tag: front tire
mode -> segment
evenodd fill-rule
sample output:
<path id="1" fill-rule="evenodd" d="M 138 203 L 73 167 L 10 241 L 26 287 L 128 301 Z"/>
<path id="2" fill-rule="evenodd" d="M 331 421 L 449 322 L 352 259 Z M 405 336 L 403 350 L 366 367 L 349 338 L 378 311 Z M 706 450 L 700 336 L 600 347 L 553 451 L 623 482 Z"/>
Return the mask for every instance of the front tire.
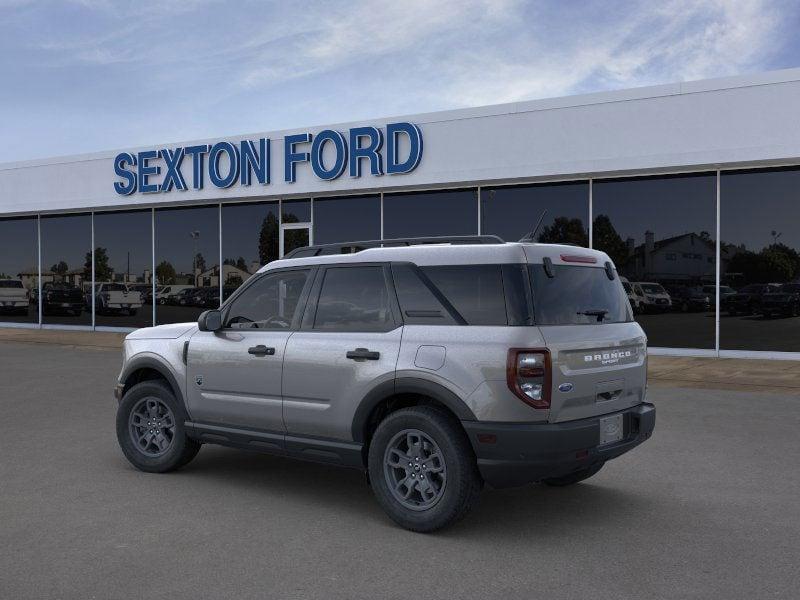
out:
<path id="1" fill-rule="evenodd" d="M 145 472 L 162 473 L 175 470 L 187 464 L 195 457 L 202 445 L 188 437 L 185 430 L 186 412 L 167 384 L 157 380 L 150 380 L 136 384 L 126 392 L 117 410 L 116 427 L 118 442 L 125 456 L 134 467 Z"/>
<path id="2" fill-rule="evenodd" d="M 370 480 L 378 502 L 391 519 L 404 528 L 417 532 L 430 532 L 452 524 L 465 516 L 477 502 L 483 483 L 478 471 L 475 457 L 466 435 L 454 418 L 436 407 L 418 406 L 399 410 L 391 414 L 380 423 L 370 444 L 368 462 Z"/>

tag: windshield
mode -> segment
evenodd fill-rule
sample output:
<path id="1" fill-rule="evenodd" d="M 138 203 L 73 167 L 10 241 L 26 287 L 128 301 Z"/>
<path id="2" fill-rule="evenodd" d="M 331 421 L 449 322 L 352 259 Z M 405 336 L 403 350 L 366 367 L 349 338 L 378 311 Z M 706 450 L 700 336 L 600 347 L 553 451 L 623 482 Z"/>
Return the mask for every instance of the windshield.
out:
<path id="1" fill-rule="evenodd" d="M 566 266 L 561 265 L 552 267 L 553 277 L 549 277 L 541 264 L 529 265 L 536 325 L 566 325 L 628 322 L 632 320 L 627 297 L 618 278 L 610 281 L 604 268 L 590 267 Z"/>
<path id="2" fill-rule="evenodd" d="M 666 293 L 664 289 L 661 285 L 657 284 L 649 283 L 644 283 L 640 285 L 642 289 L 645 293 L 654 294 L 664 294 Z"/>
<path id="3" fill-rule="evenodd" d="M 23 283 L 19 280 L 0 280 L 0 288 L 23 288 Z"/>

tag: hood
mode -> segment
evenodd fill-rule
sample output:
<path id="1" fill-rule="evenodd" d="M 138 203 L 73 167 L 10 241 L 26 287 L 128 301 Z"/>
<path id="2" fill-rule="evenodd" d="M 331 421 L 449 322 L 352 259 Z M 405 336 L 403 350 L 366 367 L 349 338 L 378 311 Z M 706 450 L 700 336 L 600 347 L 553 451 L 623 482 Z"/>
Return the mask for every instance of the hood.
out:
<path id="1" fill-rule="evenodd" d="M 176 339 L 198 327 L 195 321 L 190 323 L 183 323 L 163 325 L 139 329 L 129 334 L 125 339 Z"/>

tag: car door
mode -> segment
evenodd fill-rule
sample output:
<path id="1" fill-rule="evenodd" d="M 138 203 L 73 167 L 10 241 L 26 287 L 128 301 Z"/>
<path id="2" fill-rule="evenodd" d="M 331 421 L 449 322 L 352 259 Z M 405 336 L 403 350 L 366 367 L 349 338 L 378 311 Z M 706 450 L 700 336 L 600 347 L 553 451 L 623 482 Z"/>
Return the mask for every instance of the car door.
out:
<path id="1" fill-rule="evenodd" d="M 291 436 L 310 436 L 340 440 L 350 440 L 354 413 L 363 397 L 376 386 L 394 379 L 402 332 L 401 320 L 387 265 L 362 263 L 350 265 L 334 265 L 319 269 L 301 328 L 289 338 L 284 359 L 283 396 L 283 411 L 287 432 Z"/>
<path id="2" fill-rule="evenodd" d="M 288 339 L 298 327 L 311 283 L 312 268 L 272 271 L 254 277 L 223 311 L 223 328 L 214 332 L 199 331 L 190 339 L 187 355 L 187 389 L 192 419 L 199 423 L 223 425 L 278 433 L 281 446 L 284 429 L 281 402 L 282 363 Z"/>

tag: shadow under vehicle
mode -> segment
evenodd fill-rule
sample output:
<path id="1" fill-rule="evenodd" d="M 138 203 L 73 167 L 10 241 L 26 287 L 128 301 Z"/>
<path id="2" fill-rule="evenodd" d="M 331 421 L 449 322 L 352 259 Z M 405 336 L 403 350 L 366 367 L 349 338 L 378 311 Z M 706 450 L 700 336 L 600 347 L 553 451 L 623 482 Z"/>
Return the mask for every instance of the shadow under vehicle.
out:
<path id="1" fill-rule="evenodd" d="M 668 289 L 672 300 L 672 306 L 674 310 L 684 312 L 706 312 L 710 310 L 712 305 L 710 295 L 698 287 L 679 286 Z"/>
<path id="2" fill-rule="evenodd" d="M 82 313 L 85 306 L 85 300 L 81 289 L 73 285 L 59 282 L 45 282 L 42 287 L 42 312 L 44 315 L 53 314 L 70 314 L 78 316 Z"/>
<path id="3" fill-rule="evenodd" d="M 780 284 L 749 284 L 742 288 L 735 294 L 721 300 L 721 309 L 727 312 L 732 316 L 739 314 L 751 315 L 760 313 L 762 299 L 765 294 L 778 291 Z"/>
<path id="4" fill-rule="evenodd" d="M 30 295 L 20 279 L 4 279 L 0 281 L 0 314 L 16 314 L 27 315 L 30 301 Z"/>
<path id="5" fill-rule="evenodd" d="M 800 315 L 800 283 L 789 283 L 782 285 L 779 289 L 764 294 L 761 298 L 761 303 L 759 312 L 766 317 L 779 316 L 794 317 Z"/>

